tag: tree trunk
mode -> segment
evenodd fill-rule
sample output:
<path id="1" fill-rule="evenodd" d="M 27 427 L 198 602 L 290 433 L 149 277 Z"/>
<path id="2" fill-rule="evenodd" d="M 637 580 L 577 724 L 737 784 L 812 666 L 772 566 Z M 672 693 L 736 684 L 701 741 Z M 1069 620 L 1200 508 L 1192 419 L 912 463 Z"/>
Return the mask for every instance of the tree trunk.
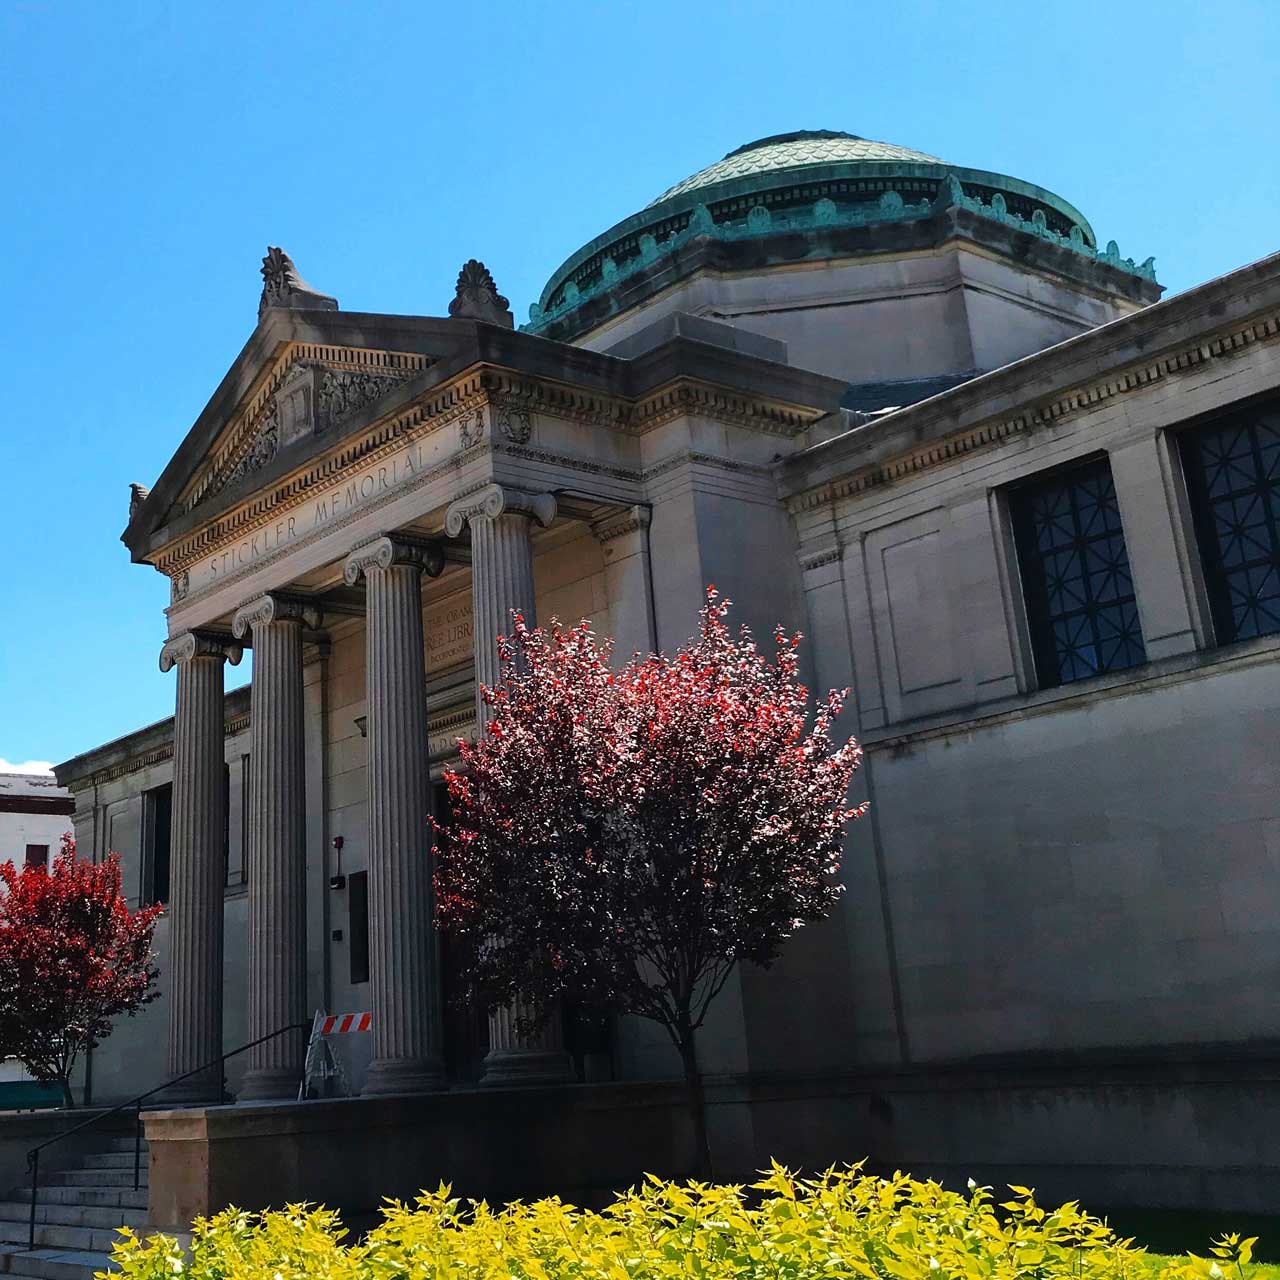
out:
<path id="1" fill-rule="evenodd" d="M 68 1075 L 61 1075 L 57 1081 L 61 1085 L 64 1097 L 64 1106 L 68 1109 L 75 1109 L 76 1105 L 72 1091 Z"/>
<path id="2" fill-rule="evenodd" d="M 678 1044 L 688 1091 L 688 1100 L 695 1141 L 695 1166 L 692 1174 L 697 1180 L 708 1181 L 714 1176 L 708 1138 L 705 1095 L 702 1077 L 697 1059 L 695 1033 L 686 1015 L 681 1021 Z"/>

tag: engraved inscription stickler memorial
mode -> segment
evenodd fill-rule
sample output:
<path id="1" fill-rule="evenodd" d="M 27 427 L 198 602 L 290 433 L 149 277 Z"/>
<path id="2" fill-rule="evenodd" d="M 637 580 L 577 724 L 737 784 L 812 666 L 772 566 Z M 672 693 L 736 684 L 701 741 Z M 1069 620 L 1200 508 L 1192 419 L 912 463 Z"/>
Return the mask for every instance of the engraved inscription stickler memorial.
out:
<path id="1" fill-rule="evenodd" d="M 199 562 L 199 567 L 193 571 L 192 589 L 213 585 L 275 552 L 334 522 L 377 497 L 409 484 L 423 471 L 427 460 L 420 442 L 407 445 L 390 457 L 328 487 L 302 507 L 267 524 Z"/>

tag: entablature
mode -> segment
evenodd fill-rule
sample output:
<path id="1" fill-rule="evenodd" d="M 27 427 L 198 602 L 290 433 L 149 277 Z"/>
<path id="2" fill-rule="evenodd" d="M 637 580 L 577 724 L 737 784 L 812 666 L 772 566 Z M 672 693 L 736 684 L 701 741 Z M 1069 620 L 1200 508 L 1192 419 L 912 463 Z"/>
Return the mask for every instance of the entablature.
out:
<path id="1" fill-rule="evenodd" d="M 643 500 L 645 469 L 638 439 L 682 418 L 705 420 L 801 447 L 810 428 L 829 414 L 845 389 L 838 381 L 679 336 L 631 360 L 572 349 L 476 321 L 431 321 L 428 336 L 447 325 L 459 341 L 438 356 L 292 339 L 278 345 L 214 441 L 208 461 L 192 467 L 167 512 L 157 518 L 158 496 L 143 496 L 126 535 L 136 560 L 151 564 L 172 579 L 172 604 L 186 612 L 189 601 L 225 581 L 319 540 L 394 501 L 398 519 L 411 518 L 423 532 L 438 533 L 444 507 L 468 489 L 489 482 L 532 482 L 549 491 L 590 490 L 622 504 Z M 369 378 L 344 416 L 315 427 L 320 394 L 335 369 Z M 312 427 L 288 436 L 283 401 L 299 390 L 306 401 L 296 413 Z M 249 464 L 269 418 L 273 440 L 258 464 Z M 311 331 L 337 324 L 343 313 L 308 316 Z M 348 550 L 333 543 L 334 558 Z"/>

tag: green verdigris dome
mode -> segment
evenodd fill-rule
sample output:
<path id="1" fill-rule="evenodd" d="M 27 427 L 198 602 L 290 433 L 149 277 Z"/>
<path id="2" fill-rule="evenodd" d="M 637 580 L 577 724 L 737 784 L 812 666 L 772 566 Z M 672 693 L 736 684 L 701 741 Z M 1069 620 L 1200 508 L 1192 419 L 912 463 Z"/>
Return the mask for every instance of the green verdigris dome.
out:
<path id="1" fill-rule="evenodd" d="M 745 145 L 675 185 L 641 210 L 583 246 L 554 272 L 531 310 L 525 330 L 571 341 L 695 269 L 709 242 L 722 250 L 722 264 L 738 242 L 752 242 L 752 262 L 837 259 L 903 242 L 889 224 L 924 223 L 951 210 L 966 211 L 1154 283 L 1154 263 L 1121 258 L 1114 241 L 1101 251 L 1088 221 L 1072 204 L 1044 188 L 995 172 L 955 166 L 923 152 L 838 131 L 808 130 L 770 136 Z"/>
<path id="2" fill-rule="evenodd" d="M 930 155 L 892 144 L 865 139 L 849 133 L 823 130 L 814 130 L 775 135 L 739 147 L 720 160 L 670 188 L 650 204 L 649 209 L 666 200 L 693 190 L 723 182 L 781 170 L 791 170 L 813 165 L 872 162 L 903 162 L 946 166 L 944 162 Z"/>

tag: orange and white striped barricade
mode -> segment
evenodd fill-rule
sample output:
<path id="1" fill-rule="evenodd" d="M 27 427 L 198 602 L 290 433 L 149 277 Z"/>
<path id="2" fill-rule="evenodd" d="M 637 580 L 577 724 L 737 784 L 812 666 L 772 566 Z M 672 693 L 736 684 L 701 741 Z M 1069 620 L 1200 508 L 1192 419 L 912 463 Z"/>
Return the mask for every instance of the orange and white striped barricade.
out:
<path id="1" fill-rule="evenodd" d="M 366 1032 L 371 1029 L 372 1017 L 370 1012 L 329 1015 L 318 1009 L 314 1015 L 298 1097 L 300 1101 L 306 1099 L 313 1084 L 317 1087 L 316 1097 L 350 1096 L 351 1089 L 341 1060 L 334 1052 L 330 1040 L 332 1036 Z"/>

